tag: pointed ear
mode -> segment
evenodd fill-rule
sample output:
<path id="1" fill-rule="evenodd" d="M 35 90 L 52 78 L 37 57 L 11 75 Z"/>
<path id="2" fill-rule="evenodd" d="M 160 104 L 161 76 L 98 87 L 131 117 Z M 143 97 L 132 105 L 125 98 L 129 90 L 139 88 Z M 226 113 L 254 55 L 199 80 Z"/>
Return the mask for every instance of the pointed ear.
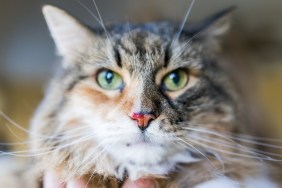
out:
<path id="1" fill-rule="evenodd" d="M 229 28 L 230 30 L 231 24 L 232 16 L 236 8 L 236 7 L 232 6 L 234 7 L 230 7 L 211 16 L 207 19 L 205 20 L 201 23 L 192 28 L 189 32 L 195 34 L 199 33 L 199 38 L 203 38 L 201 37 L 208 38 L 212 38 L 216 37 L 216 38 L 221 36 L 228 32 Z"/>
<path id="2" fill-rule="evenodd" d="M 216 37 L 224 35 L 227 31 L 228 32 L 231 26 L 231 24 L 232 16 L 236 8 L 237 7 L 230 7 L 214 15 L 207 20 L 206 21 L 207 28 L 206 29 L 206 34 L 211 36 Z"/>
<path id="3" fill-rule="evenodd" d="M 43 8 L 43 13 L 49 29 L 54 40 L 60 55 L 67 58 L 71 58 L 88 47 L 93 37 L 93 33 L 86 27 L 81 24 L 81 23 L 64 11 L 56 7 L 49 5 L 45 5 Z"/>

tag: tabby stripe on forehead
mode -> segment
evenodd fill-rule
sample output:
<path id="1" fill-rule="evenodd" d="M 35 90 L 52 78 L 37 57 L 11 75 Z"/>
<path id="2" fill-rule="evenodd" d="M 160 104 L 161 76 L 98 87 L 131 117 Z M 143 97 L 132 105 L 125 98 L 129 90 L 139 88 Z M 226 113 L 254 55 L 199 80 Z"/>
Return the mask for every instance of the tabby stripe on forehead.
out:
<path id="1" fill-rule="evenodd" d="M 130 50 L 129 48 L 125 46 L 121 40 L 118 40 L 117 42 L 117 46 L 123 50 L 126 54 L 133 55 L 132 50 L 131 52 L 131 48 Z"/>
<path id="2" fill-rule="evenodd" d="M 171 45 L 172 44 L 168 44 L 166 47 L 164 57 L 164 67 L 166 68 L 168 65 L 171 58 L 172 52 L 171 51 L 171 47 L 170 49 Z"/>
<path id="3" fill-rule="evenodd" d="M 140 57 L 140 61 L 141 61 L 145 62 L 145 58 L 146 50 L 144 44 L 145 41 L 147 36 L 148 36 L 147 33 L 141 33 L 134 38 L 134 42 L 136 49 L 136 54 L 139 53 Z"/>
<path id="4" fill-rule="evenodd" d="M 121 68 L 122 68 L 121 57 L 121 56 L 117 48 L 114 48 L 114 55 L 117 65 Z"/>

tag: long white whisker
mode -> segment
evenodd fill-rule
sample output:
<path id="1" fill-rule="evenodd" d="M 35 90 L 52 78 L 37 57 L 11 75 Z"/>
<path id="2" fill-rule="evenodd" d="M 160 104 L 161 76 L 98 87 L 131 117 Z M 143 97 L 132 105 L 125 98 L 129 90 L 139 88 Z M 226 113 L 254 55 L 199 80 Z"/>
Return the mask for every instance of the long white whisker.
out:
<path id="1" fill-rule="evenodd" d="M 24 132 L 29 134 L 30 132 L 30 131 L 24 128 L 22 128 L 24 127 L 18 124 L 14 121 L 7 115 L 2 112 L 3 111 L 0 111 L 0 115 L 6 120 L 14 126 L 18 128 L 20 130 Z"/>
<path id="2" fill-rule="evenodd" d="M 80 164 L 82 165 L 75 171 L 80 171 L 78 170 L 83 169 L 84 166 L 82 166 L 86 163 L 88 163 L 88 160 L 95 154 L 97 150 L 103 146 L 104 142 L 103 141 L 96 146 L 95 147 L 91 153 L 90 152 L 87 158 L 86 156 Z M 91 159 L 91 161 L 95 161 L 96 157 L 96 155 L 94 159 Z M 98 154 L 99 156 L 99 153 Z"/>
<path id="3" fill-rule="evenodd" d="M 92 0 L 96 10 L 99 17 L 99 19 L 101 23 L 102 28 L 103 28 L 106 35 L 108 39 L 112 44 L 113 46 L 113 42 L 110 36 L 110 35 L 107 30 L 104 24 L 104 22 L 101 15 L 95 0 Z"/>
<path id="4" fill-rule="evenodd" d="M 89 165 L 93 165 L 93 162 L 97 160 L 100 156 L 104 155 L 109 147 L 110 147 L 115 143 L 111 143 L 113 144 L 107 146 L 102 149 L 97 153 L 94 153 L 102 146 L 103 146 L 104 143 L 102 141 L 100 144 L 96 146 L 94 150 L 89 154 L 89 156 L 84 159 L 82 163 L 80 163 L 81 165 L 73 174 L 73 175 L 69 177 L 71 177 L 76 174 L 80 174 L 79 171 L 80 169 L 84 169 L 84 167 L 87 167 Z M 90 157 L 93 155 L 95 154 L 95 157 L 93 158 Z"/>
<path id="5" fill-rule="evenodd" d="M 189 140 L 189 141 L 194 143 L 195 144 L 199 145 L 208 149 L 222 153 L 232 155 L 230 156 L 239 157 L 252 159 L 256 159 L 261 161 L 266 160 L 270 161 L 281 162 L 282 160 L 275 159 L 269 158 L 271 157 L 263 158 L 257 157 L 252 155 L 242 154 L 234 152 L 224 150 L 214 147 L 206 145 L 202 143 L 198 142 L 194 140 Z M 224 155 L 224 159 L 230 159 L 228 158 L 232 159 L 232 158 L 225 156 Z"/>
<path id="6" fill-rule="evenodd" d="M 228 141 L 236 145 L 230 146 L 228 147 L 235 147 L 239 150 L 248 153 L 250 153 L 256 156 L 260 156 L 268 160 L 280 160 L 278 159 L 274 159 L 271 157 L 270 156 L 277 157 L 282 157 L 282 155 L 275 153 L 268 152 L 259 150 L 254 148 L 250 148 L 233 141 L 237 139 L 237 137 L 231 136 L 228 134 L 224 135 L 218 132 L 202 129 L 188 128 L 184 128 L 184 129 L 201 132 L 202 133 L 215 135 Z M 250 143 L 260 145 L 266 145 L 271 147 L 272 146 L 273 148 L 273 145 L 266 144 L 255 142 L 253 142 L 249 140 L 247 140 L 248 142 L 246 143 Z M 220 140 L 217 140 L 217 142 L 218 144 Z M 199 139 L 204 139 L 199 137 Z M 209 142 L 209 140 L 205 140 L 208 142 Z M 278 147 L 277 145 L 276 148 Z M 271 155 L 269 156 L 267 155 Z"/>
<path id="7" fill-rule="evenodd" d="M 181 25 L 176 37 L 177 41 L 178 40 L 182 32 L 185 25 L 185 23 L 186 23 L 192 9 L 195 2 L 195 0 L 192 0 L 192 1 L 189 6 L 184 18 Z"/>
<path id="8" fill-rule="evenodd" d="M 101 22 L 97 17 L 85 4 L 78 0 L 75 1 L 80 4 L 83 8 L 85 8 L 88 13 L 102 26 L 102 23 Z"/>
<path id="9" fill-rule="evenodd" d="M 231 149 L 240 150 L 238 151 L 246 153 L 259 157 L 268 159 L 270 157 L 258 152 L 251 148 L 243 147 L 240 145 L 232 143 L 234 144 L 231 144 L 223 143 L 222 140 L 218 139 L 211 138 L 207 139 L 203 138 L 201 134 L 201 138 L 200 136 L 198 137 L 193 136 L 190 138 L 193 138 L 197 140 L 206 142 L 219 145 L 219 146 L 223 146 L 227 148 Z"/>
<path id="10" fill-rule="evenodd" d="M 188 143 L 189 142 L 178 137 L 174 137 L 178 140 L 181 141 L 186 144 L 192 148 L 197 152 L 201 154 L 208 162 L 210 167 L 212 167 L 212 169 L 210 169 L 210 173 L 211 171 L 213 175 L 214 171 L 216 174 L 220 174 L 220 172 L 218 170 L 206 155 L 194 146 L 192 144 Z M 222 168 L 224 169 L 224 163 L 220 163 L 222 164 Z"/>
<path id="11" fill-rule="evenodd" d="M 26 129 L 22 126 L 17 123 L 8 116 L 1 111 L 0 110 L 0 115 L 11 124 L 20 130 L 30 135 L 33 135 L 44 138 L 53 138 L 53 136 L 49 136 L 41 134 L 35 133 L 27 129 Z"/>
<path id="12" fill-rule="evenodd" d="M 20 141 L 21 140 L 23 140 L 23 138 L 20 138 L 12 129 L 9 125 L 5 123 L 4 125 L 5 125 L 15 138 L 16 138 Z"/>
<path id="13" fill-rule="evenodd" d="M 0 156 L 3 155 L 9 155 L 13 156 L 24 157 L 39 156 L 51 153 L 55 151 L 57 151 L 65 148 L 72 145 L 83 142 L 84 141 L 89 140 L 89 138 L 93 138 L 93 134 L 89 134 L 91 135 L 87 135 L 72 142 L 64 145 L 59 146 L 61 147 L 46 148 L 35 150 L 24 150 L 12 152 L 0 152 Z M 20 154 L 22 153 L 35 153 L 33 154 Z M 43 151 L 42 153 L 38 153 L 38 151 Z M 45 151 L 47 152 L 44 152 Z"/>
<path id="14" fill-rule="evenodd" d="M 198 129 L 187 127 L 183 127 L 182 129 L 194 131 L 210 134 L 211 134 L 224 138 L 228 140 L 236 140 L 247 143 L 251 144 L 255 144 L 257 145 L 269 147 L 278 149 L 282 149 L 282 146 L 279 146 L 266 143 L 258 142 L 253 140 L 242 138 L 241 139 L 239 134 L 239 136 L 235 136 L 229 133 L 223 132 L 224 133 L 215 132 L 211 130 L 208 130 L 204 128 Z M 251 135 L 250 138 L 252 138 Z M 279 141 L 277 140 L 276 140 L 277 142 Z M 265 140 L 268 141 L 270 140 Z"/>

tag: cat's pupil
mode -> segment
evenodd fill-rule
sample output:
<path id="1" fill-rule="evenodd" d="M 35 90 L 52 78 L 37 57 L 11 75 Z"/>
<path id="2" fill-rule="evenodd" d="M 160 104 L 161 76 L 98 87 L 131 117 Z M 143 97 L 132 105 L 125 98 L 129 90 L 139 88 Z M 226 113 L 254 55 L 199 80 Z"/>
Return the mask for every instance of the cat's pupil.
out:
<path id="1" fill-rule="evenodd" d="M 173 82 L 173 83 L 177 85 L 179 83 L 180 79 L 180 78 L 179 74 L 178 74 L 174 72 L 170 74 L 169 77 Z"/>
<path id="2" fill-rule="evenodd" d="M 105 79 L 108 84 L 111 84 L 114 77 L 114 75 L 112 71 L 107 71 L 105 75 Z"/>

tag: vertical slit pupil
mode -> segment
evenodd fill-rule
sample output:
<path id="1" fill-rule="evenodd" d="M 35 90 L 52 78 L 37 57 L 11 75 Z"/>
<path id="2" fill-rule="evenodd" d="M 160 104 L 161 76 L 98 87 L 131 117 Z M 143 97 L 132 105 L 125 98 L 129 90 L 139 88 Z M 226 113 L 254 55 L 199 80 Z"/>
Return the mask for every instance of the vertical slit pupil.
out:
<path id="1" fill-rule="evenodd" d="M 114 76 L 112 71 L 107 71 L 105 75 L 106 82 L 109 84 L 112 82 Z"/>
<path id="2" fill-rule="evenodd" d="M 170 78 L 173 82 L 174 83 L 177 85 L 179 83 L 180 79 L 179 73 L 178 75 L 176 72 L 174 72 L 170 74 Z"/>

